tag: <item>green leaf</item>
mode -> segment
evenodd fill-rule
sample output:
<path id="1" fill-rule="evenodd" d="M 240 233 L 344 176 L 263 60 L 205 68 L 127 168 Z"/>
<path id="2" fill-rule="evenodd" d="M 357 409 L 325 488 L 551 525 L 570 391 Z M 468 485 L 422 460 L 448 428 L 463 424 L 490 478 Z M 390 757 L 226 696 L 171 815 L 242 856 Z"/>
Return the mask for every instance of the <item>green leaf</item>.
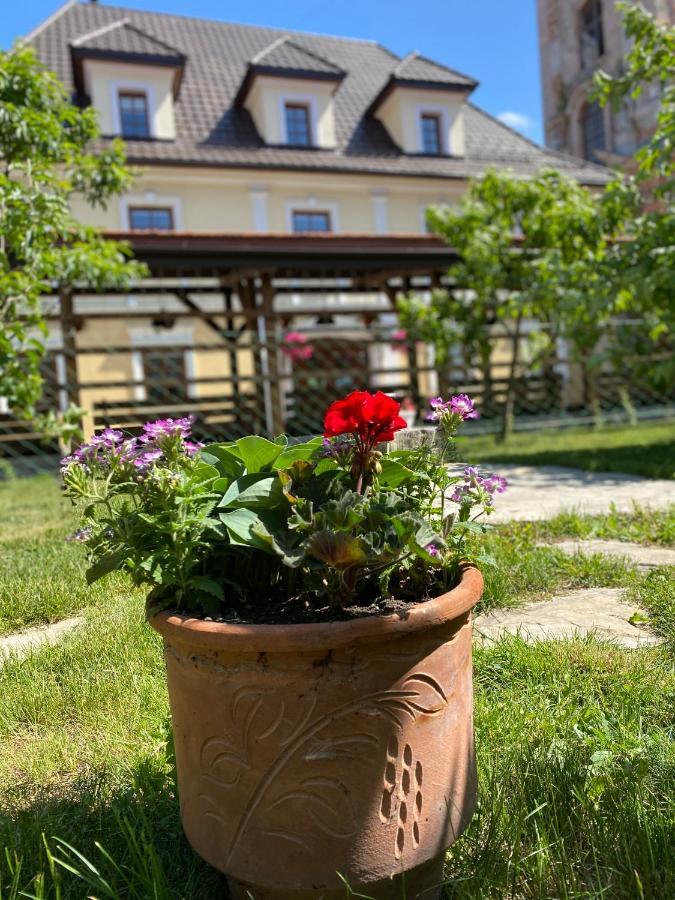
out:
<path id="1" fill-rule="evenodd" d="M 218 505 L 220 507 L 271 508 L 278 507 L 283 499 L 282 484 L 277 474 L 255 473 L 236 478 L 228 487 Z"/>
<path id="2" fill-rule="evenodd" d="M 223 587 L 213 580 L 205 576 L 198 576 L 191 579 L 191 583 L 194 588 L 198 590 L 209 594 L 217 599 L 222 601 L 224 596 Z"/>
<path id="3" fill-rule="evenodd" d="M 220 518 L 227 529 L 231 543 L 240 546 L 248 546 L 263 550 L 269 553 L 273 553 L 270 542 L 266 537 L 283 526 L 283 518 L 268 511 L 257 511 L 241 508 L 220 514 Z"/>
<path id="4" fill-rule="evenodd" d="M 236 452 L 244 463 L 248 474 L 256 473 L 271 465 L 286 448 L 259 436 L 246 436 L 235 442 Z"/>
<path id="5" fill-rule="evenodd" d="M 342 531 L 336 532 L 325 529 L 316 532 L 308 539 L 307 548 L 312 555 L 334 568 L 344 569 L 365 563 L 367 557 L 361 541 L 357 537 Z"/>
<path id="6" fill-rule="evenodd" d="M 111 554 L 102 557 L 86 570 L 86 578 L 87 584 L 91 585 L 98 580 L 103 577 L 118 569 L 122 558 L 116 554 Z"/>
<path id="7" fill-rule="evenodd" d="M 378 478 L 378 482 L 382 487 L 394 488 L 398 487 L 413 477 L 415 473 L 401 463 L 387 457 L 383 457 L 381 461 L 382 471 Z"/>
<path id="8" fill-rule="evenodd" d="M 244 463 L 232 449 L 235 445 L 231 443 L 214 444 L 208 445 L 201 452 L 200 456 L 201 460 L 210 464 L 216 467 L 221 475 L 231 478 L 236 478 L 243 474 L 245 470 Z"/>
<path id="9" fill-rule="evenodd" d="M 274 463 L 274 469 L 281 469 L 289 467 L 295 462 L 300 460 L 305 461 L 311 460 L 317 449 L 322 443 L 322 438 L 315 438 L 308 442 L 295 445 L 287 449 L 277 457 Z"/>
<path id="10" fill-rule="evenodd" d="M 191 479 L 199 483 L 205 483 L 219 478 L 220 473 L 217 467 L 203 460 L 199 461 L 191 475 Z"/>

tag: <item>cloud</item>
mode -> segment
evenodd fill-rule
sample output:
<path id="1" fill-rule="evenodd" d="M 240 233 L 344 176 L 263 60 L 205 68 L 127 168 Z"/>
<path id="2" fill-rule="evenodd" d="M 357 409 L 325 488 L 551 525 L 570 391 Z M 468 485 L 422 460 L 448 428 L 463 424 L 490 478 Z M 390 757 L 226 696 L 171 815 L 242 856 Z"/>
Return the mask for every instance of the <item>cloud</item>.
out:
<path id="1" fill-rule="evenodd" d="M 504 111 L 497 116 L 497 119 L 506 125 L 525 134 L 530 134 L 535 124 L 531 118 L 525 114 L 513 111 Z"/>

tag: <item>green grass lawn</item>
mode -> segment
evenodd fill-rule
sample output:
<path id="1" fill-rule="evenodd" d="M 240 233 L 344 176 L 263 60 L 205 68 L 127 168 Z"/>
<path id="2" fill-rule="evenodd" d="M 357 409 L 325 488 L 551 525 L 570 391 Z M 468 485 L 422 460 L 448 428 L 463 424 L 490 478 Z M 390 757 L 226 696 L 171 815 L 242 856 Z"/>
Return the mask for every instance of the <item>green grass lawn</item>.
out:
<path id="1" fill-rule="evenodd" d="M 674 510 L 625 516 L 559 517 L 551 523 L 518 523 L 496 529 L 485 542 L 497 565 L 486 570 L 485 608 L 515 604 L 571 586 L 625 586 L 633 602 L 647 608 L 656 627 L 669 639 L 662 647 L 628 651 L 589 639 L 528 645 L 514 637 L 475 651 L 476 735 L 481 787 L 479 810 L 467 832 L 448 855 L 448 898 L 540 900 L 551 898 L 663 898 L 675 896 L 675 577 L 665 568 L 643 576 L 628 564 L 596 555 L 569 558 L 537 542 L 566 535 L 626 536 L 645 542 L 668 542 Z M 0 898 L 85 898 L 217 900 L 224 893 L 223 879 L 191 852 L 180 827 L 171 752 L 168 705 L 159 637 L 144 623 L 142 596 L 118 576 L 95 592 L 84 589 L 81 548 L 62 541 L 72 524 L 52 479 L 0 484 L 2 571 L 0 617 L 5 626 L 45 621 L 81 610 L 87 623 L 57 645 L 0 667 Z M 15 510 L 12 526 L 7 523 L 7 509 Z"/>
<path id="2" fill-rule="evenodd" d="M 675 479 L 675 421 L 648 424 L 642 423 L 635 426 L 610 426 L 597 429 L 586 428 L 564 429 L 534 432 L 516 432 L 505 445 L 498 443 L 493 435 L 457 439 L 460 458 L 475 463 L 486 461 L 519 463 L 525 465 L 552 465 L 576 467 L 593 471 L 622 472 L 656 478 Z"/>

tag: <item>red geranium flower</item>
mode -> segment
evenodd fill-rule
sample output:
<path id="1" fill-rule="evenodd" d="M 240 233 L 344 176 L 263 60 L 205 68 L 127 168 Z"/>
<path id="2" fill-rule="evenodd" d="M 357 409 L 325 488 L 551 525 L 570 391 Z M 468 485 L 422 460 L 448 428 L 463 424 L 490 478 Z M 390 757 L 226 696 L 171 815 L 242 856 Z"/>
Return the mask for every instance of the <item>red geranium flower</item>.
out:
<path id="1" fill-rule="evenodd" d="M 399 415 L 400 405 L 396 400 L 379 391 L 373 395 L 366 391 L 354 391 L 343 399 L 333 402 L 327 410 L 324 421 L 324 437 L 333 437 L 347 433 L 353 435 L 363 451 L 371 450 L 376 444 L 393 440 L 395 432 L 407 426 L 406 421 Z"/>

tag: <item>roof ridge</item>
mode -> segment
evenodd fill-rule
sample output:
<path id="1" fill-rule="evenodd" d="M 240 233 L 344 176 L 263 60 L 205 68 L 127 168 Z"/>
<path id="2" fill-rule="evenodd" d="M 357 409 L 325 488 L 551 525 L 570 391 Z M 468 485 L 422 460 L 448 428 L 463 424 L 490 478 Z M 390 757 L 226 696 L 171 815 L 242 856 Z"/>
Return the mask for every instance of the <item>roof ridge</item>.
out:
<path id="1" fill-rule="evenodd" d="M 78 0 L 67 0 L 60 6 L 54 12 L 41 22 L 22 39 L 26 42 L 30 42 L 40 33 L 71 7 L 78 4 Z"/>
<path id="2" fill-rule="evenodd" d="M 119 6 L 104 4 L 99 8 L 113 11 L 124 12 L 173 19 L 185 20 L 210 24 L 233 26 L 240 28 L 281 32 L 290 38 L 294 36 L 302 36 L 315 37 L 376 46 L 380 46 L 377 40 L 318 32 L 295 30 L 288 31 L 278 27 L 233 21 L 229 20 L 186 15 L 173 12 L 169 13 L 129 6 Z M 81 5 L 79 0 L 68 0 L 67 6 L 74 5 Z"/>
<path id="3" fill-rule="evenodd" d="M 257 64 L 266 55 L 281 45 L 289 41 L 289 34 L 284 34 L 270 43 L 253 56 L 250 61 L 251 64 Z"/>
<path id="4" fill-rule="evenodd" d="M 130 24 L 129 20 L 127 17 L 102 26 L 76 38 L 71 41 L 71 46 L 79 46 L 87 41 L 91 40 L 109 32 Z"/>

